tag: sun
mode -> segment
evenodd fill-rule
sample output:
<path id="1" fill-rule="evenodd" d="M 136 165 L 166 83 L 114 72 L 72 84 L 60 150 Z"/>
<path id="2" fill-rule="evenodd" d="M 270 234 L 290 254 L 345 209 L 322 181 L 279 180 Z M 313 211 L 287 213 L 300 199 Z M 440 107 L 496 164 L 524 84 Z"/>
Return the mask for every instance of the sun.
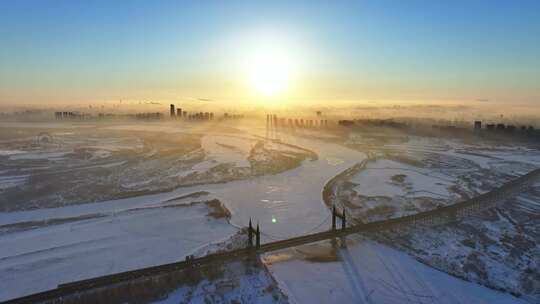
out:
<path id="1" fill-rule="evenodd" d="M 274 47 L 267 47 L 263 48 L 260 48 L 252 52 L 247 63 L 248 71 L 248 77 L 250 85 L 257 93 L 267 97 L 275 96 L 285 91 L 289 85 L 291 76 L 291 63 L 285 51 Z"/>

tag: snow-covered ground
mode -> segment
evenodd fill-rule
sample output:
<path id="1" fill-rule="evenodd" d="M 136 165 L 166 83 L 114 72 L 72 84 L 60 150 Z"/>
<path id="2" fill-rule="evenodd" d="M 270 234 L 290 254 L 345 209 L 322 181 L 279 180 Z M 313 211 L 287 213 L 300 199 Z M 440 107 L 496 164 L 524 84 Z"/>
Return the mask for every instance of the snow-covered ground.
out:
<path id="1" fill-rule="evenodd" d="M 206 135 L 201 139 L 202 148 L 207 154 L 207 159 L 210 159 L 218 163 L 233 163 L 239 167 L 251 167 L 248 158 L 253 147 L 256 143 L 255 141 L 243 138 L 219 135 Z"/>
<path id="2" fill-rule="evenodd" d="M 338 201 L 356 217 L 364 221 L 372 221 L 434 209 L 441 205 L 448 205 L 490 190 L 539 167 L 539 151 L 531 148 L 488 144 L 480 142 L 476 145 L 466 144 L 455 140 L 412 137 L 410 141 L 404 143 L 385 145 L 378 151 L 371 146 L 372 152 L 378 157 L 346 181 L 337 184 Z M 512 199 L 502 207 L 484 212 L 480 215 L 462 220 L 458 223 L 434 227 L 416 228 L 395 233 L 390 232 L 382 234 L 380 240 L 413 256 L 430 266 L 477 283 L 538 301 L 540 290 L 539 260 L 533 257 L 538 255 L 538 224 L 537 209 L 538 189 L 532 190 Z"/>
<path id="3" fill-rule="evenodd" d="M 408 141 L 398 144 L 387 144 L 383 146 L 384 148 L 405 151 L 409 153 L 420 152 L 432 152 L 441 155 L 453 156 L 469 160 L 475 163 L 482 168 L 489 169 L 493 164 L 504 161 L 509 162 L 515 161 L 532 165 L 540 166 L 540 156 L 537 150 L 526 147 L 500 144 L 494 145 L 490 143 L 486 143 L 480 142 L 475 145 L 462 143 L 456 140 L 416 137 L 418 136 L 411 136 Z"/>
<path id="4" fill-rule="evenodd" d="M 204 184 L 127 198 L 54 208 L 0 213 L 0 300 L 55 287 L 58 283 L 181 260 L 188 254 L 201 253 L 209 244 L 222 242 L 238 231 L 237 227 L 245 227 L 250 219 L 261 226 L 263 242 L 329 229 L 330 223 L 329 210 L 323 202 L 321 193 L 324 186 L 334 176 L 366 158 L 366 154 L 337 144 L 280 133 L 281 141 L 314 151 L 319 155 L 316 160 L 305 160 L 296 168 L 271 175 L 263 175 L 217 184 Z M 296 259 L 271 263 L 272 272 L 293 301 L 300 303 L 354 302 L 363 298 L 369 303 L 394 303 L 398 302 L 437 303 L 520 303 L 509 295 L 455 278 L 424 265 L 403 253 L 373 242 L 356 242 L 340 252 L 341 261 L 324 263 L 308 262 Z M 205 158 L 195 170 L 210 170 L 214 164 L 231 163 L 241 167 L 246 165 L 247 152 L 265 131 L 261 128 L 245 127 L 242 135 L 206 134 L 201 143 Z M 374 194 L 419 192 L 428 190 L 443 195 L 449 186 L 446 182 L 427 180 L 427 176 L 442 176 L 440 172 L 432 171 L 413 172 L 408 165 L 401 165 L 395 173 L 392 168 L 379 176 L 381 180 L 364 188 L 369 176 L 358 176 L 359 192 L 367 190 Z M 266 274 L 256 273 L 238 278 L 240 289 L 225 291 L 222 301 L 231 300 L 245 294 L 250 299 L 271 301 L 267 294 L 258 298 L 257 288 L 266 284 Z M 201 201 L 218 198 L 231 212 L 231 220 L 209 218 L 206 205 L 160 208 L 173 202 Z M 166 300 L 176 302 L 189 294 L 206 294 L 216 288 L 213 283 L 204 281 L 193 287 L 181 287 Z M 422 152 L 460 153 L 459 146 L 450 151 L 447 143 L 431 145 L 427 142 L 417 147 Z M 406 188 L 385 182 L 399 172 L 407 172 Z M 151 128 L 172 134 L 180 132 L 178 127 L 156 125 L 140 127 L 142 131 Z M 270 142 L 269 147 L 288 153 L 297 153 L 301 150 Z M 137 126 L 115 126 L 111 130 L 137 130 Z M 414 146 L 400 146 L 400 149 L 414 151 Z M 382 165 L 395 168 L 396 160 Z M 115 152 L 102 145 L 98 151 Z M 204 301 L 205 296 L 198 296 L 193 301 Z M 98 152 L 97 156 L 107 157 L 106 152 Z M 184 197 L 199 192 L 199 197 Z M 510 173 L 524 170 L 504 169 Z M 186 177 L 179 171 L 169 173 Z M 491 159 L 480 165 L 486 167 Z M 477 156 L 467 155 L 469 160 Z"/>
<path id="5" fill-rule="evenodd" d="M 220 200 L 231 210 L 232 216 L 231 223 L 240 226 L 246 226 L 250 218 L 260 223 L 264 232 L 285 238 L 301 234 L 319 224 L 323 220 L 328 218 L 328 210 L 322 201 L 321 192 L 324 185 L 330 178 L 352 165 L 365 159 L 365 154 L 333 144 L 327 144 L 316 141 L 300 139 L 296 139 L 290 143 L 310 149 L 316 150 L 320 158 L 314 161 L 305 160 L 300 167 L 274 175 L 258 176 L 253 178 L 220 184 L 200 185 L 189 187 L 184 187 L 168 192 L 89 204 L 84 204 L 59 208 L 39 209 L 27 211 L 4 213 L 0 213 L 0 225 L 13 223 L 19 221 L 36 221 L 59 217 L 74 217 L 97 212 L 113 212 L 120 209 L 136 207 L 151 203 L 157 203 L 180 196 L 195 192 L 206 191 L 210 192 L 212 197 Z M 274 223 L 272 219 L 276 219 L 278 223 Z"/>
<path id="6" fill-rule="evenodd" d="M 268 267 L 284 291 L 288 295 L 291 302 L 302 303 L 375 303 L 379 304 L 402 303 L 434 303 L 455 304 L 460 303 L 493 304 L 526 303 L 513 296 L 453 277 L 420 263 L 408 255 L 404 253 L 372 241 L 366 241 L 354 236 L 349 238 L 347 247 L 338 250 L 339 260 L 334 262 L 316 263 L 300 259 L 280 259 L 268 263 Z M 266 258 L 271 261 L 275 259 L 270 255 Z"/>
<path id="7" fill-rule="evenodd" d="M 191 209 L 176 208 L 137 210 L 137 208 L 152 206 L 193 192 L 207 191 L 209 197 L 221 200 L 232 213 L 231 224 L 246 227 L 250 218 L 261 224 L 264 242 L 272 238 L 283 238 L 302 234 L 308 231 L 328 229 L 320 223 L 328 219 L 328 210 L 322 201 L 321 192 L 325 182 L 341 171 L 365 158 L 364 154 L 337 145 L 298 139 L 291 143 L 317 151 L 319 158 L 314 161 L 306 160 L 298 168 L 277 174 L 257 177 L 221 184 L 203 185 L 179 188 L 173 191 L 124 199 L 56 208 L 0 213 L 0 226 L 14 225 L 26 222 L 45 222 L 52 219 L 84 218 L 96 214 L 107 214 L 102 217 L 27 230 L 0 234 L 0 247 L 10 249 L 2 252 L 0 271 L 3 277 L 9 277 L 9 288 L 2 288 L 1 300 L 54 287 L 59 283 L 179 260 L 202 245 L 217 242 L 234 233 L 235 229 L 227 225 L 208 222 L 203 213 L 185 213 Z M 43 279 L 55 273 L 55 279 Z M 124 213 L 124 210 L 134 210 L 138 211 Z"/>
<path id="8" fill-rule="evenodd" d="M 11 298 L 54 288 L 59 284 L 150 266 L 178 261 L 211 242 L 223 240 L 236 233 L 237 229 L 227 223 L 227 219 L 215 219 L 206 215 L 210 212 L 205 204 L 185 205 L 202 198 L 187 198 L 172 202 L 164 202 L 160 204 L 142 204 L 137 208 L 126 207 L 114 210 L 98 208 L 88 208 L 85 213 L 70 213 L 52 209 L 50 215 L 42 223 L 36 218 L 29 222 L 2 214 L 9 221 L 1 221 L 0 238 L 0 275 L 2 279 L 0 291 L 0 301 Z M 17 225 L 4 226 L 10 222 Z"/>
<path id="9" fill-rule="evenodd" d="M 383 159 L 375 162 L 368 163 L 365 169 L 355 175 L 351 182 L 358 185 L 353 189 L 365 196 L 398 196 L 409 195 L 414 197 L 421 196 L 435 196 L 437 198 L 450 196 L 448 189 L 452 184 L 453 180 L 449 177 L 430 170 L 423 169 L 391 160 Z"/>
<path id="10" fill-rule="evenodd" d="M 409 141 L 398 143 L 371 145 L 367 149 L 373 157 L 365 166 L 350 178 L 339 183 L 337 203 L 345 205 L 354 216 L 366 221 L 370 221 L 402 216 L 451 204 L 479 195 L 503 184 L 540 166 L 538 162 L 540 151 L 525 147 L 516 147 L 488 144 L 480 142 L 478 145 L 466 144 L 457 140 L 411 137 Z"/>
<path id="11" fill-rule="evenodd" d="M 205 279 L 192 286 L 184 285 L 171 293 L 165 296 L 165 299 L 153 302 L 155 304 L 202 303 L 200 304 L 213 303 L 219 304 L 230 303 L 248 303 L 275 304 L 288 303 L 287 298 L 277 286 L 276 282 L 264 267 L 258 267 L 241 262 L 232 262 L 223 267 L 224 276 L 213 280 Z"/>
<path id="12" fill-rule="evenodd" d="M 540 302 L 540 248 L 538 244 L 540 225 L 538 218 L 540 211 L 540 181 L 534 187 L 507 201 L 495 209 L 487 210 L 476 216 L 466 218 L 457 223 L 431 227 L 420 227 L 404 230 L 397 234 L 388 232 L 381 235 L 381 239 L 398 248 L 405 251 L 430 266 L 484 285 L 500 290 L 504 290 L 528 299 L 533 303 Z"/>
<path id="13" fill-rule="evenodd" d="M 27 128 L 23 134 L 19 134 L 20 129 L 6 130 L 4 136 L 11 139 L 0 143 L 0 210 L 11 211 L 38 208 L 48 208 L 67 205 L 110 200 L 116 198 L 168 191 L 175 188 L 188 185 L 218 183 L 247 178 L 252 176 L 278 173 L 298 166 L 303 159 L 312 158 L 311 152 L 272 142 L 265 143 L 259 138 L 239 132 L 226 134 L 215 131 L 204 133 L 190 133 L 196 130 L 150 124 L 142 131 L 105 126 L 98 128 L 67 129 L 73 132 L 50 132 L 45 143 L 39 141 L 40 128 L 38 123 L 35 130 Z"/>

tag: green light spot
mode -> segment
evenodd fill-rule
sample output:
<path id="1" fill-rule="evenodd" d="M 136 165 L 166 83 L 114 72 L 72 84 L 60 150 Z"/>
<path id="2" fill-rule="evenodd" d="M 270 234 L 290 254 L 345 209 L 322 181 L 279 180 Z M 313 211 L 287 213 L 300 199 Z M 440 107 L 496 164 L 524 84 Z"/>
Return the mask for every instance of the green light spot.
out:
<path id="1" fill-rule="evenodd" d="M 274 217 L 272 217 L 272 223 L 277 223 L 277 219 Z"/>

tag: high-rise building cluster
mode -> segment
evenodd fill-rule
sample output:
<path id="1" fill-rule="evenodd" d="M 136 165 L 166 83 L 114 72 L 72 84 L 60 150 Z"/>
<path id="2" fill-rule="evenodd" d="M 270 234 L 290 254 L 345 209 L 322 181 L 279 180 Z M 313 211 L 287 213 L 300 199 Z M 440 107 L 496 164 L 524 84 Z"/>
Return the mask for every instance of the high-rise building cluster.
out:
<path id="1" fill-rule="evenodd" d="M 519 126 L 519 127 L 511 124 L 497 123 L 488 123 L 490 124 L 485 124 L 485 130 L 492 131 L 496 131 L 501 132 L 512 133 L 516 131 L 526 132 L 533 133 L 535 132 L 535 128 L 531 125 L 526 126 L 526 125 Z M 475 121 L 474 124 L 474 129 L 477 130 L 482 130 L 482 121 Z"/>
<path id="2" fill-rule="evenodd" d="M 90 119 L 93 117 L 89 114 L 81 113 L 76 112 L 61 111 L 53 113 L 55 114 L 55 119 L 60 120 L 70 119 L 71 120 L 85 120 Z"/>
<path id="3" fill-rule="evenodd" d="M 196 121 L 206 121 L 213 120 L 214 118 L 214 113 L 212 112 L 190 112 L 186 111 L 181 108 L 177 108 L 175 111 L 175 106 L 174 104 L 170 104 L 170 118 L 173 119 L 193 120 Z"/>
<path id="4" fill-rule="evenodd" d="M 289 118 L 279 117 L 275 114 L 267 114 L 266 119 L 266 124 L 274 127 L 295 128 L 313 128 L 328 127 L 328 120 L 324 119 L 315 119 L 293 118 Z"/>

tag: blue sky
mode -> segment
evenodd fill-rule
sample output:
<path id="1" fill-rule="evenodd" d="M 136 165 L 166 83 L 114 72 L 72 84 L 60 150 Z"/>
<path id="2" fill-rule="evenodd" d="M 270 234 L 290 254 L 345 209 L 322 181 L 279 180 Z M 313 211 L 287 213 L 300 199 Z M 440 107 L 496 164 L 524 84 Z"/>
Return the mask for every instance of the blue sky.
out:
<path id="1" fill-rule="evenodd" d="M 540 1 L 293 1 L 161 1 L 19 1 L 0 1 L 0 103 L 43 103 L 51 101 L 88 101 L 125 98 L 165 99 L 204 96 L 231 101 L 252 98 L 245 90 L 240 75 L 234 75 L 235 67 L 231 57 L 248 55 L 252 42 L 247 37 L 268 35 L 270 44 L 278 37 L 298 50 L 297 58 L 304 60 L 301 76 L 292 85 L 292 92 L 283 98 L 302 100 L 464 100 L 484 98 L 506 102 L 535 103 L 540 97 Z"/>

